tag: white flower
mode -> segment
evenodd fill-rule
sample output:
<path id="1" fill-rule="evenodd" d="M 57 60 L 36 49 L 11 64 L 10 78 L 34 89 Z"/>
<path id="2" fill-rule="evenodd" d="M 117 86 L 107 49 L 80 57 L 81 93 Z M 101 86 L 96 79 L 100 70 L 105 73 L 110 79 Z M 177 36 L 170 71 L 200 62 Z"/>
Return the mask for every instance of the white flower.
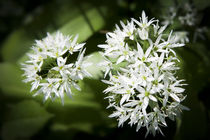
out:
<path id="1" fill-rule="evenodd" d="M 147 49 L 145 53 L 144 53 L 142 48 L 138 42 L 137 44 L 137 56 L 141 61 L 142 62 L 149 62 L 150 60 L 148 58 L 153 46 L 152 45 Z"/>
<path id="2" fill-rule="evenodd" d="M 57 64 L 58 66 L 52 68 L 52 70 L 54 70 L 60 72 L 61 76 L 66 77 L 64 76 L 70 74 L 70 72 L 69 70 L 72 68 L 73 64 L 66 64 L 67 56 L 64 60 L 62 57 L 58 57 L 60 58 L 57 58 Z"/>
<path id="3" fill-rule="evenodd" d="M 189 32 L 184 31 L 178 31 L 174 32 L 174 33 L 176 37 L 176 41 L 174 42 L 187 43 L 189 42 L 188 33 Z"/>
<path id="4" fill-rule="evenodd" d="M 37 40 L 35 45 L 32 48 L 32 52 L 28 54 L 29 58 L 22 66 L 22 70 L 24 70 L 23 76 L 25 77 L 24 82 L 30 82 L 32 86 L 30 91 L 37 90 L 34 96 L 41 94 L 45 95 L 44 96 L 44 102 L 49 98 L 53 101 L 57 98 L 61 98 L 62 104 L 64 104 L 64 92 L 71 98 L 72 94 L 71 88 L 73 87 L 80 91 L 79 85 L 77 85 L 77 81 L 82 79 L 86 76 L 92 76 L 84 69 L 91 64 L 84 62 L 86 58 L 84 57 L 85 49 L 82 49 L 85 43 L 79 44 L 77 43 L 78 35 L 72 41 L 70 36 L 66 36 L 59 32 L 57 32 L 54 36 L 48 33 L 47 37 L 41 40 Z M 76 52 L 80 52 L 76 62 L 71 62 L 71 55 Z"/>
<path id="5" fill-rule="evenodd" d="M 195 43 L 197 39 L 200 38 L 204 40 L 205 38 L 205 34 L 208 30 L 207 31 L 207 27 L 200 27 L 196 28 L 194 33 L 193 40 Z"/>
<path id="6" fill-rule="evenodd" d="M 118 51 L 115 53 L 118 54 L 119 57 L 116 63 L 117 64 L 118 64 L 125 60 L 129 61 L 129 57 L 133 54 L 133 52 L 129 50 L 128 44 L 124 44 L 126 45 L 124 47 L 120 47 Z"/>
<path id="7" fill-rule="evenodd" d="M 129 37 L 132 41 L 134 38 L 133 34 L 135 27 L 135 26 L 132 20 L 131 22 L 127 21 L 127 25 L 125 25 L 121 20 L 120 23 L 123 28 L 123 32 L 120 33 L 126 33 L 124 34 L 126 38 L 127 37 Z M 118 31 L 120 32 L 120 28 L 116 25 L 116 26 L 119 30 Z"/>
<path id="8" fill-rule="evenodd" d="M 100 63 L 105 67 L 105 73 L 104 78 L 108 76 L 107 80 L 101 80 L 109 86 L 103 92 L 108 96 L 106 97 L 109 101 L 109 105 L 108 108 L 113 107 L 116 111 L 109 117 L 116 117 L 119 122 L 117 126 L 121 126 L 126 122 L 132 126 L 137 124 L 136 130 L 138 131 L 142 127 L 146 127 L 147 131 L 146 135 L 150 133 L 154 135 L 158 132 L 162 133 L 161 128 L 163 126 L 167 126 L 165 119 L 168 117 L 172 119 L 177 116 L 184 107 L 180 104 L 185 98 L 183 95 L 184 90 L 181 83 L 184 80 L 178 80 L 174 73 L 180 68 L 176 65 L 179 61 L 173 48 L 185 46 L 183 45 L 185 44 L 176 42 L 176 36 L 172 35 L 172 30 L 169 35 L 164 32 L 167 26 L 168 25 L 160 26 L 158 24 L 158 20 L 148 20 L 144 12 L 142 12 L 142 16 L 139 21 L 132 19 L 131 22 L 127 21 L 127 25 L 121 22 L 122 29 L 116 25 L 116 31 L 107 33 L 107 44 L 100 45 L 98 46 L 104 50 L 101 54 L 104 58 L 104 62 Z"/>
<path id="9" fill-rule="evenodd" d="M 104 59 L 104 61 L 99 63 L 98 66 L 100 67 L 102 67 L 100 66 L 105 67 L 105 71 L 104 78 L 108 75 L 111 69 L 113 69 L 113 65 L 111 61 L 105 57 L 103 57 Z"/>
<path id="10" fill-rule="evenodd" d="M 84 76 L 91 77 L 91 74 L 88 72 L 87 71 L 85 68 L 91 65 L 91 63 L 88 63 L 84 61 L 84 57 L 85 49 L 81 51 L 78 57 L 76 62 L 75 63 L 74 67 L 72 71 L 72 76 L 73 74 L 72 78 L 76 80 L 79 79 L 83 79 Z"/>
<path id="11" fill-rule="evenodd" d="M 143 40 L 149 39 L 148 38 L 148 31 L 144 28 L 140 29 L 137 30 L 137 31 L 139 35 L 139 37 Z"/>
<path id="12" fill-rule="evenodd" d="M 54 97 L 59 97 L 59 94 L 57 90 L 59 86 L 59 82 L 58 84 L 59 79 L 47 79 L 47 82 L 45 83 L 40 83 L 39 85 L 41 88 L 33 95 L 36 96 L 42 93 L 44 94 L 44 101 L 45 101 L 50 97 L 52 99 L 56 98 Z"/>
<path id="13" fill-rule="evenodd" d="M 125 121 L 129 119 L 130 116 L 127 112 L 128 108 L 114 106 L 117 111 L 116 111 L 108 117 L 118 117 L 119 122 L 118 125 L 118 126 L 122 126 Z"/>
<path id="14" fill-rule="evenodd" d="M 176 37 L 175 40 L 177 42 L 183 43 L 187 43 L 191 40 L 195 42 L 197 39 L 197 37 L 200 37 L 201 39 L 205 39 L 204 35 L 202 34 L 206 31 L 204 30 L 198 30 L 201 29 L 205 29 L 205 27 L 201 27 L 198 19 L 200 19 L 198 12 L 198 10 L 194 7 L 196 7 L 193 3 L 185 2 L 187 3 L 182 3 L 182 5 L 178 6 L 171 6 L 164 14 L 163 12 L 162 18 L 165 20 L 161 23 L 164 25 L 172 25 L 177 22 L 180 23 L 180 27 L 177 28 L 180 30 L 175 30 L 174 33 Z M 193 38 L 191 39 L 189 35 L 192 34 L 193 34 Z"/>
<path id="15" fill-rule="evenodd" d="M 72 42 L 68 42 L 66 45 L 67 48 L 70 54 L 74 54 L 72 53 L 80 51 L 81 47 L 82 49 L 85 44 L 85 43 L 78 44 L 76 43 L 78 39 L 78 35 L 77 34 Z"/>
<path id="16" fill-rule="evenodd" d="M 152 19 L 148 21 L 148 17 L 146 17 L 146 15 L 144 11 L 142 13 L 142 17 L 140 17 L 140 21 L 135 20 L 137 19 L 132 19 L 133 21 L 143 29 L 147 28 L 154 22 L 156 21 Z"/>

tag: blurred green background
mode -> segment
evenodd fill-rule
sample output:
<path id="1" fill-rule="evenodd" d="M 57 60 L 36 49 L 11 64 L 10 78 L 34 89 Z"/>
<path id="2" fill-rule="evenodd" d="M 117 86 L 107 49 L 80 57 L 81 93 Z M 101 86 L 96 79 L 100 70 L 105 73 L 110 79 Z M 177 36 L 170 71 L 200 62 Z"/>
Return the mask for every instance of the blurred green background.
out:
<path id="1" fill-rule="evenodd" d="M 110 139 L 123 140 L 130 139 L 135 140 L 144 139 L 146 129 L 141 129 L 137 133 L 134 128 L 126 124 L 121 128 L 117 128 L 117 121 L 108 117 L 112 110 L 107 110 L 108 101 L 104 99 L 105 95 L 101 92 L 107 87 L 101 81 L 103 75 L 100 68 L 94 65 L 88 69 L 93 76 L 91 79 L 85 79 L 79 83 L 82 88 L 81 92 L 75 90 L 73 99 L 65 98 L 65 104 L 63 107 L 59 99 L 54 102 L 48 101 L 44 104 L 41 97 L 37 97 L 33 98 L 30 92 L 30 85 L 22 82 L 20 63 L 24 61 L 27 53 L 33 44 L 35 39 L 40 39 L 46 36 L 47 32 L 53 33 L 58 30 L 67 35 L 74 35 L 79 34 L 79 42 L 86 42 L 87 54 L 93 54 L 93 56 L 89 61 L 97 63 L 102 59 L 96 51 L 100 51 L 96 44 L 102 44 L 106 41 L 105 32 L 114 30 L 114 25 L 119 23 L 120 20 L 125 21 L 131 17 L 138 18 L 144 9 L 150 19 L 153 17 L 160 19 L 162 14 L 167 12 L 169 6 L 174 5 L 182 6 L 187 0 L 83 0 L 38 0 L 34 1 L 22 0 L 1 0 L 0 3 L 0 136 L 0 140 L 50 140 L 59 139 L 63 140 L 100 139 L 106 140 Z M 210 0 L 189 0 L 195 7 L 198 10 L 200 21 L 196 26 L 205 26 L 208 31 L 204 33 L 205 39 L 199 39 L 195 42 L 190 41 L 184 48 L 176 49 L 181 61 L 180 65 L 181 69 L 178 73 L 178 77 L 186 79 L 187 84 L 186 91 L 187 99 L 182 103 L 186 106 L 190 108 L 190 111 L 184 111 L 180 119 L 175 121 L 167 120 L 168 127 L 163 128 L 164 136 L 158 134 L 154 137 L 150 135 L 145 139 L 171 139 L 182 140 L 186 139 L 201 140 L 209 140 L 210 124 L 210 32 L 209 26 L 210 24 Z M 185 31 L 185 27 L 179 25 L 168 27 L 176 30 L 180 29 Z M 187 29 L 191 33 L 193 33 L 193 28 Z"/>

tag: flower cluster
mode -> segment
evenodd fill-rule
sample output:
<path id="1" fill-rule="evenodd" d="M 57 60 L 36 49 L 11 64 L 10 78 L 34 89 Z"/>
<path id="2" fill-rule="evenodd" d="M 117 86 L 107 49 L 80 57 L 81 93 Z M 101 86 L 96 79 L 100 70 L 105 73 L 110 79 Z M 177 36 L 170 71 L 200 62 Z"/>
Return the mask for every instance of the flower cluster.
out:
<path id="1" fill-rule="evenodd" d="M 196 20 L 197 15 L 197 11 L 191 4 L 187 3 L 186 3 L 181 7 L 174 7 L 176 6 L 169 7 L 169 9 L 168 13 L 165 14 L 167 15 L 163 15 L 164 20 L 163 23 L 168 24 L 173 24 L 175 19 L 175 18 L 179 18 L 178 19 L 182 25 L 192 26 L 196 24 L 197 20 Z"/>
<path id="2" fill-rule="evenodd" d="M 185 46 L 184 45 L 176 42 L 176 36 L 173 36 L 171 31 L 169 35 L 164 33 L 166 26 L 158 26 L 159 21 L 154 19 L 148 20 L 144 11 L 143 11 L 139 21 L 135 19 L 131 19 L 131 21 L 127 21 L 127 25 L 120 21 L 122 28 L 117 25 L 115 30 L 106 34 L 107 39 L 105 44 L 97 46 L 105 50 L 101 53 L 104 58 L 104 62 L 100 63 L 100 65 L 105 67 L 105 79 L 107 76 L 107 79 L 102 81 L 110 86 L 103 91 L 107 94 L 107 99 L 109 100 L 109 104 L 108 108 L 112 107 L 115 111 L 109 117 L 116 117 L 119 122 L 118 125 L 122 126 L 124 122 L 128 122 L 131 125 L 137 125 L 136 130 L 138 131 L 141 127 L 145 127 L 147 131 L 146 135 L 151 132 L 154 136 L 157 131 L 162 133 L 161 130 L 161 126 L 167 126 L 165 119 L 168 117 L 173 120 L 179 115 L 182 110 L 187 108 L 179 104 L 186 98 L 183 94 L 184 90 L 181 86 L 186 85 L 181 83 L 185 80 L 178 80 L 174 73 L 180 68 L 176 65 L 179 61 L 173 48 Z"/>
<path id="3" fill-rule="evenodd" d="M 80 91 L 80 88 L 77 83 L 77 81 L 83 79 L 84 76 L 92 76 L 84 68 L 91 64 L 84 62 L 85 56 L 84 58 L 85 49 L 82 48 L 86 43 L 77 44 L 78 34 L 73 40 L 71 36 L 66 36 L 59 32 L 58 32 L 53 36 L 48 33 L 46 38 L 41 40 L 37 40 L 35 44 L 32 48 L 32 52 L 28 54 L 29 60 L 22 64 L 22 68 L 24 71 L 23 75 L 25 78 L 24 82 L 30 82 L 32 86 L 31 91 L 37 90 L 34 96 L 40 94 L 44 94 L 44 102 L 49 98 L 53 100 L 57 98 L 61 98 L 63 105 L 64 103 L 64 92 L 70 97 L 72 96 L 71 88 L 73 87 Z M 74 60 L 73 54 L 78 52 L 79 54 L 74 63 L 71 61 Z"/>
<path id="4" fill-rule="evenodd" d="M 185 30 L 181 31 L 177 31 L 173 33 L 176 34 L 177 38 L 177 42 L 178 41 L 182 43 L 188 43 L 189 41 L 189 31 L 186 31 L 186 27 L 188 29 L 192 29 L 194 32 L 193 40 L 196 41 L 199 36 L 202 40 L 203 39 L 205 38 L 203 34 L 204 33 L 205 33 L 207 29 L 204 27 L 200 27 L 198 26 L 200 21 L 198 20 L 200 19 L 198 13 L 196 9 L 193 5 L 194 4 L 186 3 L 182 6 L 173 6 L 169 7 L 169 10 L 161 17 L 165 20 L 162 23 L 165 25 L 173 25 L 177 20 L 181 26 L 185 27 Z"/>

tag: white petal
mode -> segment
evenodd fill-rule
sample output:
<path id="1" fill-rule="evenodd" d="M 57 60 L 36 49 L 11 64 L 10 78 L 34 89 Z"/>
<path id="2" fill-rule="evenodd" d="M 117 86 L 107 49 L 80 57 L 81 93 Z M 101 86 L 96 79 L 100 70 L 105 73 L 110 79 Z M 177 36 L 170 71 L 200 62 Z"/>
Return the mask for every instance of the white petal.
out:
<path id="1" fill-rule="evenodd" d="M 150 95 L 149 94 L 149 98 L 155 102 L 157 102 L 157 100 L 154 96 Z"/>
<path id="2" fill-rule="evenodd" d="M 158 65 L 161 66 L 163 62 L 164 57 L 164 53 L 162 52 L 159 58 Z"/>
<path id="3" fill-rule="evenodd" d="M 144 23 L 148 22 L 147 21 L 146 15 L 144 11 L 142 11 L 142 22 Z"/>
<path id="4" fill-rule="evenodd" d="M 76 43 L 79 35 L 77 34 L 73 40 L 71 44 L 73 47 Z"/>
<path id="5" fill-rule="evenodd" d="M 117 61 L 116 64 L 118 64 L 122 62 L 125 58 L 125 56 L 120 56 Z"/>
<path id="6" fill-rule="evenodd" d="M 160 34 L 165 30 L 168 25 L 167 24 L 163 26 L 159 29 L 158 34 Z"/>
<path id="7" fill-rule="evenodd" d="M 82 43 L 77 45 L 74 47 L 74 50 L 78 50 L 82 48 L 85 44 L 86 43 Z"/>
<path id="8" fill-rule="evenodd" d="M 140 94 L 136 96 L 141 99 L 142 98 L 146 95 L 143 94 Z"/>
<path id="9" fill-rule="evenodd" d="M 67 94 L 68 97 L 71 98 L 72 98 L 72 94 L 71 96 L 72 93 L 70 87 L 67 86 L 69 85 L 65 85 L 65 90 Z"/>
<path id="10" fill-rule="evenodd" d="M 147 97 L 145 97 L 143 101 L 144 106 L 142 106 L 146 109 L 149 103 L 149 98 Z"/>
<path id="11" fill-rule="evenodd" d="M 124 94 L 121 100 L 120 101 L 120 105 L 122 105 L 125 101 L 129 99 L 130 95 L 131 94 Z"/>
<path id="12" fill-rule="evenodd" d="M 145 93 L 145 89 L 139 86 L 136 88 L 140 93 L 144 94 L 142 93 Z"/>
<path id="13" fill-rule="evenodd" d="M 155 42 L 155 45 L 158 45 L 161 39 L 162 35 L 163 34 L 159 35 Z"/>
<path id="14" fill-rule="evenodd" d="M 142 48 L 138 42 L 137 41 L 137 46 L 138 52 L 141 58 L 143 57 L 144 53 Z"/>
<path id="15" fill-rule="evenodd" d="M 146 59 L 149 55 L 151 51 L 153 46 L 150 46 L 145 53 L 145 54 Z"/>
<path id="16" fill-rule="evenodd" d="M 78 90 L 80 91 L 81 90 L 79 86 L 74 82 L 72 82 L 73 86 Z"/>
<path id="17" fill-rule="evenodd" d="M 163 100 L 163 106 L 167 106 L 166 105 L 168 101 L 168 94 L 166 94 Z"/>
<path id="18" fill-rule="evenodd" d="M 109 45 L 105 44 L 101 44 L 97 46 L 100 48 L 101 48 L 105 49 L 111 47 Z"/>
<path id="19" fill-rule="evenodd" d="M 180 100 L 178 96 L 173 93 L 171 93 L 170 96 L 175 100 L 178 102 L 180 102 Z"/>
<path id="20" fill-rule="evenodd" d="M 185 89 L 179 87 L 175 87 L 171 89 L 177 93 L 181 93 L 184 92 Z"/>
<path id="21" fill-rule="evenodd" d="M 110 118 L 117 117 L 121 115 L 121 112 L 117 111 L 117 112 L 112 113 L 114 114 L 109 115 Z"/>

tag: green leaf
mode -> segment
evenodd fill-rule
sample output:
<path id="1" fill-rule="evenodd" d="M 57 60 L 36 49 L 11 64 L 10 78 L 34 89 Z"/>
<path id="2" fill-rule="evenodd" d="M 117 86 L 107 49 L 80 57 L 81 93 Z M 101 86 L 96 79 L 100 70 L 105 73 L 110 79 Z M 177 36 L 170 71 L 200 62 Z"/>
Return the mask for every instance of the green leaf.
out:
<path id="1" fill-rule="evenodd" d="M 8 61 L 13 62 L 17 60 L 25 51 L 26 53 L 29 47 L 33 42 L 33 40 L 34 36 L 30 34 L 27 34 L 27 31 L 23 29 L 17 29 L 16 31 L 11 34 L 3 44 L 1 50 L 1 55 L 4 61 Z"/>
<path id="2" fill-rule="evenodd" d="M 51 129 L 56 132 L 57 131 L 67 131 L 71 130 L 72 132 L 72 130 L 76 131 L 80 131 L 88 133 L 92 133 L 93 131 L 93 124 L 92 126 L 91 122 L 83 123 L 85 122 L 77 122 L 79 123 L 64 124 L 60 123 L 56 123 L 52 125 Z M 72 134 L 70 135 L 72 136 L 76 134 L 74 133 Z"/>
<path id="3" fill-rule="evenodd" d="M 46 123 L 52 116 L 52 114 L 48 113 L 44 108 L 40 106 L 40 104 L 34 101 L 26 100 L 27 101 L 23 101 L 13 106 L 9 112 L 9 116 L 8 114 L 7 119 L 3 124 L 2 131 L 2 136 L 3 140 L 10 140 L 27 138 L 32 136 L 38 132 L 40 130 L 41 130 Z"/>
<path id="4" fill-rule="evenodd" d="M 21 98 L 25 97 L 29 98 L 31 95 L 27 94 L 30 92 L 30 85 L 22 82 L 22 80 L 23 80 L 21 75 L 23 74 L 19 67 L 14 64 L 8 63 L 0 63 L 0 87 L 3 92 L 6 96 L 11 96 L 15 98 Z"/>
<path id="5" fill-rule="evenodd" d="M 85 40 L 89 38 L 92 34 L 100 29 L 104 26 L 104 20 L 102 16 L 96 8 L 93 8 L 83 13 L 79 16 L 73 20 L 71 20 L 65 24 L 65 25 L 58 29 L 65 34 L 70 35 L 74 35 L 79 34 L 79 38 L 78 41 L 80 42 Z M 101 8 L 102 11 L 106 10 L 104 9 L 106 8 Z"/>
<path id="6" fill-rule="evenodd" d="M 102 77 L 103 77 L 103 75 L 102 71 L 104 68 L 104 67 L 97 65 L 104 60 L 102 56 L 101 56 L 99 52 L 95 52 L 89 55 L 91 56 L 84 62 L 92 63 L 92 65 L 86 68 L 88 72 L 93 76 L 89 78 L 94 79 L 98 79 Z"/>

